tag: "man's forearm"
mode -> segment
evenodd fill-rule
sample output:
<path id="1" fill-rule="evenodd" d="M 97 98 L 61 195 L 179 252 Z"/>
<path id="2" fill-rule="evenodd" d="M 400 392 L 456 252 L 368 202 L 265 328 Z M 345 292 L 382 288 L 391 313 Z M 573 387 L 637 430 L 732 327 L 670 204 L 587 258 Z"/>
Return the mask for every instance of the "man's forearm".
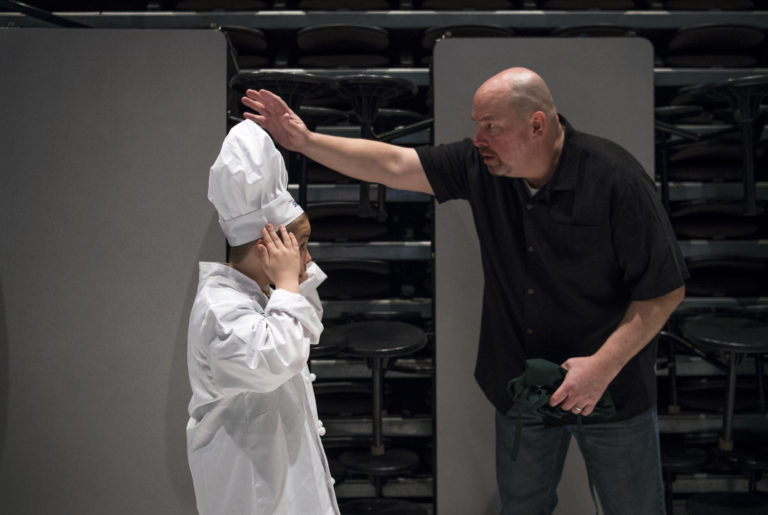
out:
<path id="1" fill-rule="evenodd" d="M 599 360 L 611 377 L 615 377 L 628 361 L 650 342 L 653 337 L 659 332 L 669 317 L 684 298 L 685 290 L 683 286 L 664 295 L 653 299 L 631 302 L 623 319 L 616 329 L 593 356 Z"/>
<path id="2" fill-rule="evenodd" d="M 383 184 L 389 187 L 432 194 L 432 190 L 414 149 L 371 140 L 333 136 L 314 132 L 300 151 L 310 159 L 350 177 L 368 182 Z"/>

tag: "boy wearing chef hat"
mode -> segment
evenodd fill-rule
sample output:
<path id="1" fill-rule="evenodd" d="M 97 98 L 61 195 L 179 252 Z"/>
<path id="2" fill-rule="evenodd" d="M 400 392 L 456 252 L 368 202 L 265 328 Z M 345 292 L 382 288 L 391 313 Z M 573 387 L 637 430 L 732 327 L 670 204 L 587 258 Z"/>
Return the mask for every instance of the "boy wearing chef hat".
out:
<path id="1" fill-rule="evenodd" d="M 322 309 L 316 289 L 326 276 L 311 260 L 307 247 L 311 227 L 306 216 L 287 190 L 287 174 L 283 160 L 267 133 L 250 120 L 234 126 L 223 142 L 221 152 L 210 170 L 209 197 L 219 215 L 219 223 L 231 247 L 228 264 L 200 262 L 199 285 L 190 318 L 188 341 L 188 367 L 192 392 L 187 429 L 188 457 L 200 514 L 339 514 L 332 481 L 320 438 L 326 432 L 319 420 L 307 362 L 310 346 L 320 341 Z"/>

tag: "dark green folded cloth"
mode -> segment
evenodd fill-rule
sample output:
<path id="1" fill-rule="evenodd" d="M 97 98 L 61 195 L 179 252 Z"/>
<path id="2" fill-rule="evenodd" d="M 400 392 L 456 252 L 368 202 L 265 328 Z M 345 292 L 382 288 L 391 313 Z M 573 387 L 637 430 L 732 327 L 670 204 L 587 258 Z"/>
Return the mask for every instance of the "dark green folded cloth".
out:
<path id="1" fill-rule="evenodd" d="M 526 360 L 524 373 L 508 382 L 507 388 L 515 403 L 520 403 L 525 406 L 534 414 L 544 417 L 562 418 L 571 413 L 556 406 L 549 406 L 551 395 L 560 387 L 568 371 L 557 364 L 547 360 L 537 358 Z M 615 406 L 609 393 L 605 391 L 590 416 L 609 418 L 615 414 Z M 512 451 L 512 460 L 516 458 L 519 448 L 522 429 L 522 411 L 518 409 L 518 417 L 515 438 Z M 582 415 L 578 414 L 577 419 L 578 430 L 576 434 L 586 460 L 588 451 L 582 430 Z M 589 481 L 590 493 L 595 505 L 597 515 L 597 504 L 594 493 L 594 487 L 590 476 Z"/>
<path id="2" fill-rule="evenodd" d="M 543 359 L 537 358 L 526 360 L 524 373 L 508 382 L 508 391 L 516 403 L 524 400 L 533 413 L 542 416 L 561 418 L 569 414 L 558 407 L 549 405 L 549 400 L 552 395 L 562 383 L 567 371 L 556 363 Z M 598 402 L 590 416 L 605 418 L 611 418 L 615 413 L 615 407 L 610 394 L 606 391 Z"/>

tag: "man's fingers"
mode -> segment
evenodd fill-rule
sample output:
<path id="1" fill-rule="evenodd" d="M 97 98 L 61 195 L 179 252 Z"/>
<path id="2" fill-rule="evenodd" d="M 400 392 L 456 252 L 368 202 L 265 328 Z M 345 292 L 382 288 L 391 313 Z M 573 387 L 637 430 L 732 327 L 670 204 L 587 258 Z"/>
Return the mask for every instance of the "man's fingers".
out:
<path id="1" fill-rule="evenodd" d="M 266 118 L 260 115 L 259 115 L 252 113 L 244 112 L 246 113 L 243 113 L 245 118 L 255 122 L 256 123 L 262 127 L 265 122 L 266 124 Z"/>
<path id="2" fill-rule="evenodd" d="M 262 103 L 247 96 L 241 97 L 241 102 L 248 107 L 254 110 L 261 112 L 265 111 L 265 105 Z"/>
<path id="3" fill-rule="evenodd" d="M 272 104 L 284 104 L 283 100 L 277 95 L 266 89 L 259 90 L 260 99 L 266 103 L 268 102 Z"/>

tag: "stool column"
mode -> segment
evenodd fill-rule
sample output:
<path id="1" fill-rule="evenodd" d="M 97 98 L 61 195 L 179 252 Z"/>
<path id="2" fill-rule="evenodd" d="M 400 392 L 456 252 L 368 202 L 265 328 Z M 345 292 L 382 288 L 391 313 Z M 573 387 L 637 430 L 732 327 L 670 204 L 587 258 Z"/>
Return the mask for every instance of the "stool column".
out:
<path id="1" fill-rule="evenodd" d="M 736 376 L 737 356 L 735 352 L 729 351 L 727 357 L 729 366 L 728 371 L 728 380 L 726 402 L 726 407 L 723 416 L 723 431 L 719 441 L 718 447 L 723 451 L 733 451 L 733 437 L 732 439 L 736 386 Z"/>

